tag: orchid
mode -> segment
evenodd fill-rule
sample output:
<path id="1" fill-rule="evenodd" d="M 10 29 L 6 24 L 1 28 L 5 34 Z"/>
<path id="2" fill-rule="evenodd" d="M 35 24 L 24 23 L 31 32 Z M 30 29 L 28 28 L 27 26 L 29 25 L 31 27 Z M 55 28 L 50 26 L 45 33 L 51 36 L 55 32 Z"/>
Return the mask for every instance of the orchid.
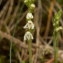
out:
<path id="1" fill-rule="evenodd" d="M 28 14 L 27 12 L 26 19 L 33 19 L 33 16 L 31 12 L 29 12 Z"/>
<path id="2" fill-rule="evenodd" d="M 30 19 L 28 22 L 24 27 L 24 29 L 34 29 L 34 25 L 32 21 Z"/>
<path id="3" fill-rule="evenodd" d="M 31 32 L 27 31 L 24 36 L 24 41 L 28 40 L 33 39 L 33 34 L 32 36 Z"/>

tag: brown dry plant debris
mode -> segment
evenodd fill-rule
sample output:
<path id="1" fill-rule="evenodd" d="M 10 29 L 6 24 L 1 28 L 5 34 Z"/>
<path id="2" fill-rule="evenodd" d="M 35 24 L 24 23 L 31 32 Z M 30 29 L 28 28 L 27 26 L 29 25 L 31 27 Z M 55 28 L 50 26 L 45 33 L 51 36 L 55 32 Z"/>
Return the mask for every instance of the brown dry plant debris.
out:
<path id="1" fill-rule="evenodd" d="M 46 28 L 45 32 L 44 37 L 48 36 L 48 34 L 50 27 L 51 20 L 54 7 L 55 3 L 55 0 L 52 0 L 50 4 L 50 8 L 47 10 L 49 10 L 48 14 L 49 12 L 48 17 Z"/>
<path id="2" fill-rule="evenodd" d="M 26 5 L 23 5 L 23 7 L 22 6 L 22 4 L 24 4 L 23 2 L 23 0 L 6 0 L 5 4 L 1 10 L 0 11 L 0 34 L 1 40 L 5 40 L 3 38 L 7 39 L 8 41 L 9 39 L 8 43 L 12 43 L 9 41 L 12 41 L 13 45 L 14 43 L 16 47 L 17 45 L 18 50 L 15 51 L 15 55 L 19 62 L 23 61 L 21 60 L 27 61 L 29 57 L 28 56 L 28 46 L 27 42 L 26 45 L 23 41 L 23 34 L 24 34 L 23 30 L 24 32 L 23 28 L 24 24 L 25 20 L 25 17 L 28 11 L 27 7 L 26 6 Z M 45 48 L 45 50 L 48 49 L 46 50 L 50 49 L 52 52 L 53 50 L 53 46 L 52 48 L 50 44 L 51 44 L 53 40 L 52 36 L 48 36 L 50 29 L 51 21 L 53 20 L 51 20 L 53 17 L 52 13 L 54 12 L 55 14 L 57 11 L 57 9 L 53 7 L 55 6 L 59 9 L 62 9 L 62 6 L 55 0 L 50 0 L 52 1 L 48 0 L 44 1 L 44 3 L 41 2 L 44 0 L 38 0 L 35 2 L 36 6 L 36 7 L 33 14 L 34 14 L 34 19 L 33 19 L 35 26 L 36 30 L 35 28 L 35 32 L 34 32 L 36 37 L 33 38 L 36 39 L 32 41 L 34 41 L 32 44 L 32 50 L 33 56 L 32 58 L 34 63 L 41 63 L 43 62 L 39 62 L 42 60 L 38 60 L 40 55 L 42 58 L 41 54 L 42 56 L 42 51 L 43 53 Z M 47 19 L 48 17 L 46 27 L 44 27 L 45 31 L 44 36 L 44 38 L 40 33 L 41 30 L 39 29 L 44 28 L 42 27 L 42 23 L 44 25 L 42 20 L 44 15 L 45 14 L 47 13 L 48 11 Z M 63 30 L 62 32 L 61 30 L 62 36 L 60 34 L 59 41 L 62 45 L 63 43 L 63 36 L 62 38 L 63 34 Z M 54 60 L 52 57 L 51 59 L 47 60 L 48 61 L 44 63 L 53 63 L 53 59 Z M 50 4 L 50 7 L 48 8 L 47 4 L 43 4 L 48 1 L 48 4 Z M 61 18 L 60 25 L 63 26 L 63 21 Z M 15 29 L 15 36 L 11 35 L 14 33 L 13 30 Z M 2 2 L 5 0 L 1 0 L 1 1 L 0 5 L 4 4 Z M 0 45 L 2 42 L 3 41 L 0 41 Z M 22 10 L 21 9 L 21 8 L 24 8 Z M 19 25 L 22 24 L 23 24 L 23 25 Z M 46 39 L 47 41 L 44 40 Z M 44 14 L 42 14 L 43 12 Z M 16 27 L 16 29 L 14 28 Z M 49 49 L 48 47 L 49 45 Z M 25 57 L 26 55 L 26 59 Z"/>

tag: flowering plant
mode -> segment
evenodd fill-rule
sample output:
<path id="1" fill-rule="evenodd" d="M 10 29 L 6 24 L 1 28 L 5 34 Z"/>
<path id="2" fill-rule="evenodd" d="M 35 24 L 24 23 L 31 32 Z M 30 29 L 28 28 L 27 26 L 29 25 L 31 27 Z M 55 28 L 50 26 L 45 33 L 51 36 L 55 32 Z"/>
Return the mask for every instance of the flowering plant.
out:
<path id="1" fill-rule="evenodd" d="M 28 29 L 28 31 L 25 33 L 25 35 L 24 35 L 24 40 L 28 40 L 29 39 L 29 40 L 32 39 L 33 36 L 31 30 L 33 30 L 34 29 L 34 24 L 33 24 L 32 19 L 33 19 L 33 15 L 31 10 L 35 8 L 35 4 L 33 4 L 33 0 L 24 0 L 24 3 L 28 6 L 28 12 L 26 16 L 26 20 L 27 20 L 27 22 L 26 25 L 23 27 L 24 29 Z M 27 5 L 29 3 L 29 5 Z M 31 35 L 29 36 L 29 35 Z M 31 36 L 31 37 L 30 36 Z M 30 37 L 30 38 L 29 38 Z"/>
<path id="2" fill-rule="evenodd" d="M 53 40 L 54 52 L 54 63 L 58 63 L 58 60 L 57 62 L 58 58 L 58 42 L 59 34 L 59 30 L 63 29 L 61 28 L 63 27 L 59 26 L 61 16 L 62 12 L 61 9 L 60 11 L 57 11 L 59 12 L 55 14 L 53 21 L 53 25 L 54 29 L 53 34 Z"/>
<path id="3" fill-rule="evenodd" d="M 33 37 L 32 32 L 34 29 L 34 24 L 32 20 L 33 20 L 33 15 L 32 11 L 34 10 L 35 6 L 35 4 L 33 4 L 34 0 L 24 0 L 24 2 L 27 6 L 28 8 L 28 12 L 26 16 L 27 23 L 26 24 L 23 28 L 26 29 L 27 29 L 27 30 L 24 36 L 24 41 L 27 41 L 28 42 L 29 50 L 29 63 L 33 63 L 32 60 L 32 41 Z"/>

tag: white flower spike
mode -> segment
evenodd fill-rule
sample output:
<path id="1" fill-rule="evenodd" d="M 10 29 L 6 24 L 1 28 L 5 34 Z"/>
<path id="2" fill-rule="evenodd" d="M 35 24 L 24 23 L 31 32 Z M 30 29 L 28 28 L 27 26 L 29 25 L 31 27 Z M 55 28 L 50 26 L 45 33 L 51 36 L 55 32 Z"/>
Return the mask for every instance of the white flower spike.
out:
<path id="1" fill-rule="evenodd" d="M 34 29 L 34 25 L 32 21 L 30 19 L 28 22 L 24 27 L 24 29 Z"/>
<path id="2" fill-rule="evenodd" d="M 33 16 L 31 12 L 29 12 L 28 14 L 27 12 L 26 19 L 33 19 Z"/>
<path id="3" fill-rule="evenodd" d="M 32 36 L 31 32 L 27 31 L 24 36 L 24 41 L 28 40 L 33 39 L 33 34 Z"/>

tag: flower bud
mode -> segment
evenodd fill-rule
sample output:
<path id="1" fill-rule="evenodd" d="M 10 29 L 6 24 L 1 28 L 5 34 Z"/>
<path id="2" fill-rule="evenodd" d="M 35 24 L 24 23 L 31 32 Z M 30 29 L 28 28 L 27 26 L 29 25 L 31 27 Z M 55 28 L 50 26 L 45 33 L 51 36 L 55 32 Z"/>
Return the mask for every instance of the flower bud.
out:
<path id="1" fill-rule="evenodd" d="M 30 8 L 35 8 L 35 5 L 33 4 L 29 5 L 32 7 Z"/>

